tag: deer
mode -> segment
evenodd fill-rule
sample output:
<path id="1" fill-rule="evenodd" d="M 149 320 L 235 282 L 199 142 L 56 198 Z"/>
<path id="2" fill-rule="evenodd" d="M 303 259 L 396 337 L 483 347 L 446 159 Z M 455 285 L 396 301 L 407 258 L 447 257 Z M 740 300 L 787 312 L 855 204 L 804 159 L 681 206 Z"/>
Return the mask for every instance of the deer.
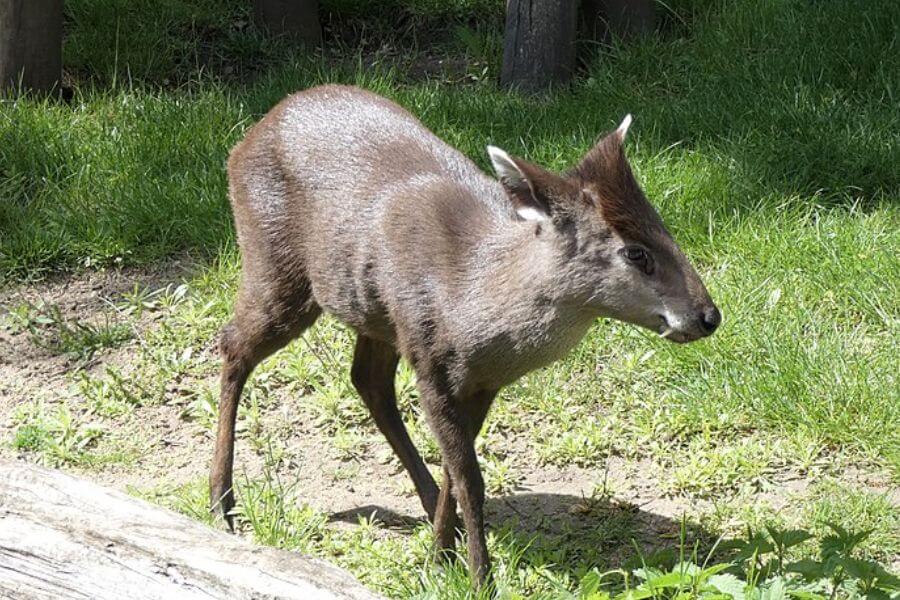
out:
<path id="1" fill-rule="evenodd" d="M 221 331 L 219 345 L 222 360 L 218 426 L 210 475 L 210 506 L 232 526 L 235 423 L 241 390 L 256 365 L 307 330 L 325 312 L 357 332 L 349 378 L 410 478 L 433 528 L 435 552 L 442 557 L 453 551 L 457 535 L 457 501 L 466 535 L 468 568 L 476 588 L 487 580 L 491 566 L 485 540 L 484 513 L 485 488 L 474 444 L 498 391 L 527 373 L 564 357 L 599 318 L 619 320 L 652 330 L 673 342 L 686 343 L 711 335 L 722 319 L 701 279 L 643 193 L 625 156 L 625 137 L 632 120 L 629 114 L 615 130 L 603 136 L 570 170 L 557 174 L 493 146 L 486 147 L 496 178 L 484 173 L 474 162 L 436 136 L 406 109 L 376 94 L 351 86 L 325 85 L 290 94 L 262 118 L 231 151 L 227 164 L 230 199 L 242 264 L 233 317 Z M 397 405 L 393 379 L 402 356 L 415 372 L 423 413 L 441 451 L 442 484 L 439 488 L 409 436 Z"/>

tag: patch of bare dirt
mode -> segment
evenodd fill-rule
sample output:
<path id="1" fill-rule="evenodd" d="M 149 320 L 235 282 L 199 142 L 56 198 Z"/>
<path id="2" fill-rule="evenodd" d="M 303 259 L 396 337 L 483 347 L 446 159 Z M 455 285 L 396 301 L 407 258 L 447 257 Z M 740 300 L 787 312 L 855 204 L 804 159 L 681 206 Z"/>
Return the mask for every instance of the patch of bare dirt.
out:
<path id="1" fill-rule="evenodd" d="M 27 328 L 10 320 L 10 313 L 18 311 L 23 307 L 56 306 L 64 318 L 87 323 L 98 323 L 117 316 L 113 303 L 119 301 L 124 293 L 134 290 L 135 286 L 157 289 L 179 281 L 191 270 L 192 264 L 189 259 L 171 261 L 157 267 L 116 269 L 89 272 L 75 276 L 59 275 L 37 284 L 12 286 L 0 290 L 0 434 L 8 429 L 10 416 L 22 401 L 45 398 L 49 400 L 68 395 L 68 376 L 76 365 L 72 357 L 49 349 L 40 343 Z M 135 340 L 118 347 L 116 353 L 126 358 L 134 348 Z M 85 368 L 112 358 L 108 356 L 99 356 L 80 367 Z M 136 325 L 138 329 L 149 327 L 151 316 Z"/>
<path id="2" fill-rule="evenodd" d="M 518 536 L 595 530 L 609 519 L 628 519 L 647 541 L 676 539 L 682 514 L 697 515 L 723 499 L 696 500 L 666 497 L 661 493 L 652 464 L 613 456 L 600 468 L 542 465 L 529 454 L 526 440 L 513 438 L 503 452 L 512 457 L 521 479 L 516 490 L 490 498 L 485 509 L 489 523 L 498 524 L 513 518 Z M 276 393 L 280 403 L 261 418 L 264 431 L 279 432 L 276 472 L 301 500 L 331 515 L 334 524 L 355 524 L 360 516 L 374 516 L 385 525 L 383 535 L 407 528 L 426 517 L 409 479 L 395 459 L 383 460 L 389 447 L 372 425 L 368 427 L 362 453 L 351 458 L 341 455 L 324 433 L 309 421 L 302 408 L 303 399 L 286 391 Z M 160 406 L 136 406 L 126 436 L 138 453 L 133 461 L 90 469 L 71 469 L 92 480 L 118 488 L 153 489 L 206 480 L 212 448 L 212 433 L 199 424 L 185 419 L 186 400 L 175 393 Z M 115 302 L 136 286 L 156 289 L 179 283 L 193 271 L 190 259 L 151 268 L 93 272 L 0 291 L 0 319 L 21 304 L 43 302 L 57 305 L 65 317 L 91 322 L 115 313 Z M 10 443 L 14 429 L 13 415 L 20 404 L 40 398 L 51 404 L 76 397 L 72 383 L 73 360 L 35 345 L 26 330 L 0 329 L 0 456 L 34 459 L 15 450 Z M 779 510 L 805 494 L 812 483 L 808 476 L 787 469 L 775 475 L 758 499 Z M 853 485 L 888 494 L 894 504 L 900 506 L 900 493 L 885 474 L 863 468 L 847 470 L 844 478 Z M 261 474 L 266 453 L 242 438 L 237 443 L 236 478 Z M 86 369 L 102 369 L 107 363 L 127 367 L 137 352 L 136 340 L 96 355 Z M 151 313 L 135 323 L 137 338 L 157 325 Z M 213 354 L 214 339 L 203 352 Z M 216 383 L 214 375 L 208 381 L 185 384 Z"/>

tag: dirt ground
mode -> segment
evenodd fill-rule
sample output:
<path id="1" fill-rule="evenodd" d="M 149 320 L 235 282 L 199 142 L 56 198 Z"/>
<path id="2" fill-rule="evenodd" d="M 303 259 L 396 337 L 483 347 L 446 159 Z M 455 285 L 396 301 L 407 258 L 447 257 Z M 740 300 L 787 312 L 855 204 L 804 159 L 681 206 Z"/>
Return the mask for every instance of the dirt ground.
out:
<path id="1" fill-rule="evenodd" d="M 664 497 L 648 463 L 611 456 L 603 466 L 590 468 L 541 464 L 526 452 L 524 442 L 512 435 L 503 451 L 511 456 L 521 479 L 515 491 L 488 499 L 486 510 L 489 524 L 516 518 L 521 535 L 576 530 L 596 526 L 596 489 L 607 490 L 601 501 L 603 510 L 628 511 L 639 523 L 638 529 L 647 540 L 677 537 L 682 514 L 696 515 L 716 505 L 717 499 L 692 500 L 684 497 Z M 391 454 L 387 444 L 372 427 L 366 454 L 349 459 L 339 456 L 325 435 L 301 415 L 299 399 L 283 393 L 279 407 L 264 416 L 263 426 L 287 432 L 284 452 L 278 466 L 279 474 L 294 480 L 299 499 L 328 514 L 334 523 L 352 526 L 360 516 L 376 516 L 384 525 L 385 535 L 404 530 L 425 516 L 408 477 Z M 157 316 L 150 312 L 136 321 L 134 338 L 122 346 L 96 354 L 86 366 L 35 344 L 26 330 L 0 326 L 0 457 L 36 460 L 36 456 L 16 450 L 11 443 L 17 426 L 14 417 L 19 404 L 40 399 L 50 404 L 77 397 L 72 375 L 76 366 L 97 373 L 110 364 L 128 368 L 145 333 L 157 325 Z M 94 468 L 65 467 L 91 480 L 117 488 L 146 490 L 195 482 L 206 477 L 212 449 L 211 432 L 185 420 L 175 387 L 172 400 L 160 405 L 136 407 L 129 435 L 141 441 L 136 460 Z M 33 285 L 19 285 L 0 291 L 0 320 L 18 305 L 42 302 L 58 305 L 64 316 L 94 323 L 114 312 L 114 300 L 138 285 L 154 289 L 181 282 L 194 268 L 188 258 L 152 268 L 110 270 L 56 278 Z M 769 486 L 755 497 L 778 510 L 796 502 L 813 483 L 808 476 L 787 470 L 772 475 Z M 895 506 L 900 506 L 900 493 L 885 474 L 861 468 L 844 472 L 843 479 L 854 486 L 885 494 Z M 263 457 L 239 439 L 236 464 L 237 476 L 258 474 L 263 467 Z M 214 358 L 214 339 L 201 351 Z"/>

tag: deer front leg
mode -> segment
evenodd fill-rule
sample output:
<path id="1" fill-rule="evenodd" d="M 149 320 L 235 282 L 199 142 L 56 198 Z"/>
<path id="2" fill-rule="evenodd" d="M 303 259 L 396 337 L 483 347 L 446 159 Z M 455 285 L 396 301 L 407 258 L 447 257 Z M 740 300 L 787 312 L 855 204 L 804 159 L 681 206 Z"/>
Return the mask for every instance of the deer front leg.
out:
<path id="1" fill-rule="evenodd" d="M 440 495 L 438 500 L 434 523 L 436 555 L 439 560 L 443 560 L 449 557 L 459 530 L 456 515 L 456 501 L 453 495 L 452 479 L 447 462 L 442 460 L 443 468 L 443 478 Z M 460 408 L 467 418 L 467 429 L 473 444 L 482 426 L 496 393 L 495 391 L 484 391 L 468 398 L 460 404 Z"/>
<path id="2" fill-rule="evenodd" d="M 463 519 L 468 536 L 468 562 L 471 575 L 477 586 L 481 586 L 487 579 L 491 567 L 486 545 L 483 514 L 484 496 L 484 485 L 474 446 L 474 441 L 494 394 L 489 394 L 489 399 L 475 407 L 476 398 L 456 398 L 442 382 L 442 377 L 426 376 L 419 379 L 423 404 L 431 427 L 441 448 L 445 473 L 449 472 L 449 478 L 452 490 L 462 509 Z M 452 545 L 452 520 L 453 511 L 448 488 L 441 496 L 438 505 L 435 534 L 438 551 L 442 552 L 448 545 Z"/>

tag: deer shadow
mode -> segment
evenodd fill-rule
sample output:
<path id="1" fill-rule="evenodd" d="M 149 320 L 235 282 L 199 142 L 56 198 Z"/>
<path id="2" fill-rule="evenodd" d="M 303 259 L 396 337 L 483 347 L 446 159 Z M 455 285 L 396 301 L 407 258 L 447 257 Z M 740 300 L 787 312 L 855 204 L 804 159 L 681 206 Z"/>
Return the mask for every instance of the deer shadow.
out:
<path id="1" fill-rule="evenodd" d="M 641 558 L 653 555 L 658 562 L 674 562 L 682 545 L 688 557 L 696 544 L 698 555 L 704 557 L 715 548 L 717 536 L 695 524 L 645 510 L 634 504 L 611 498 L 586 498 L 565 494 L 539 493 L 522 493 L 487 498 L 485 502 L 486 529 L 496 536 L 499 544 L 521 552 L 521 561 L 532 564 L 552 564 L 555 571 L 563 571 L 575 577 L 586 567 L 607 569 L 640 564 Z M 400 513 L 384 506 L 369 504 L 330 514 L 329 521 L 355 524 L 362 518 L 374 519 L 383 529 L 408 533 L 428 523 L 422 518 Z"/>

